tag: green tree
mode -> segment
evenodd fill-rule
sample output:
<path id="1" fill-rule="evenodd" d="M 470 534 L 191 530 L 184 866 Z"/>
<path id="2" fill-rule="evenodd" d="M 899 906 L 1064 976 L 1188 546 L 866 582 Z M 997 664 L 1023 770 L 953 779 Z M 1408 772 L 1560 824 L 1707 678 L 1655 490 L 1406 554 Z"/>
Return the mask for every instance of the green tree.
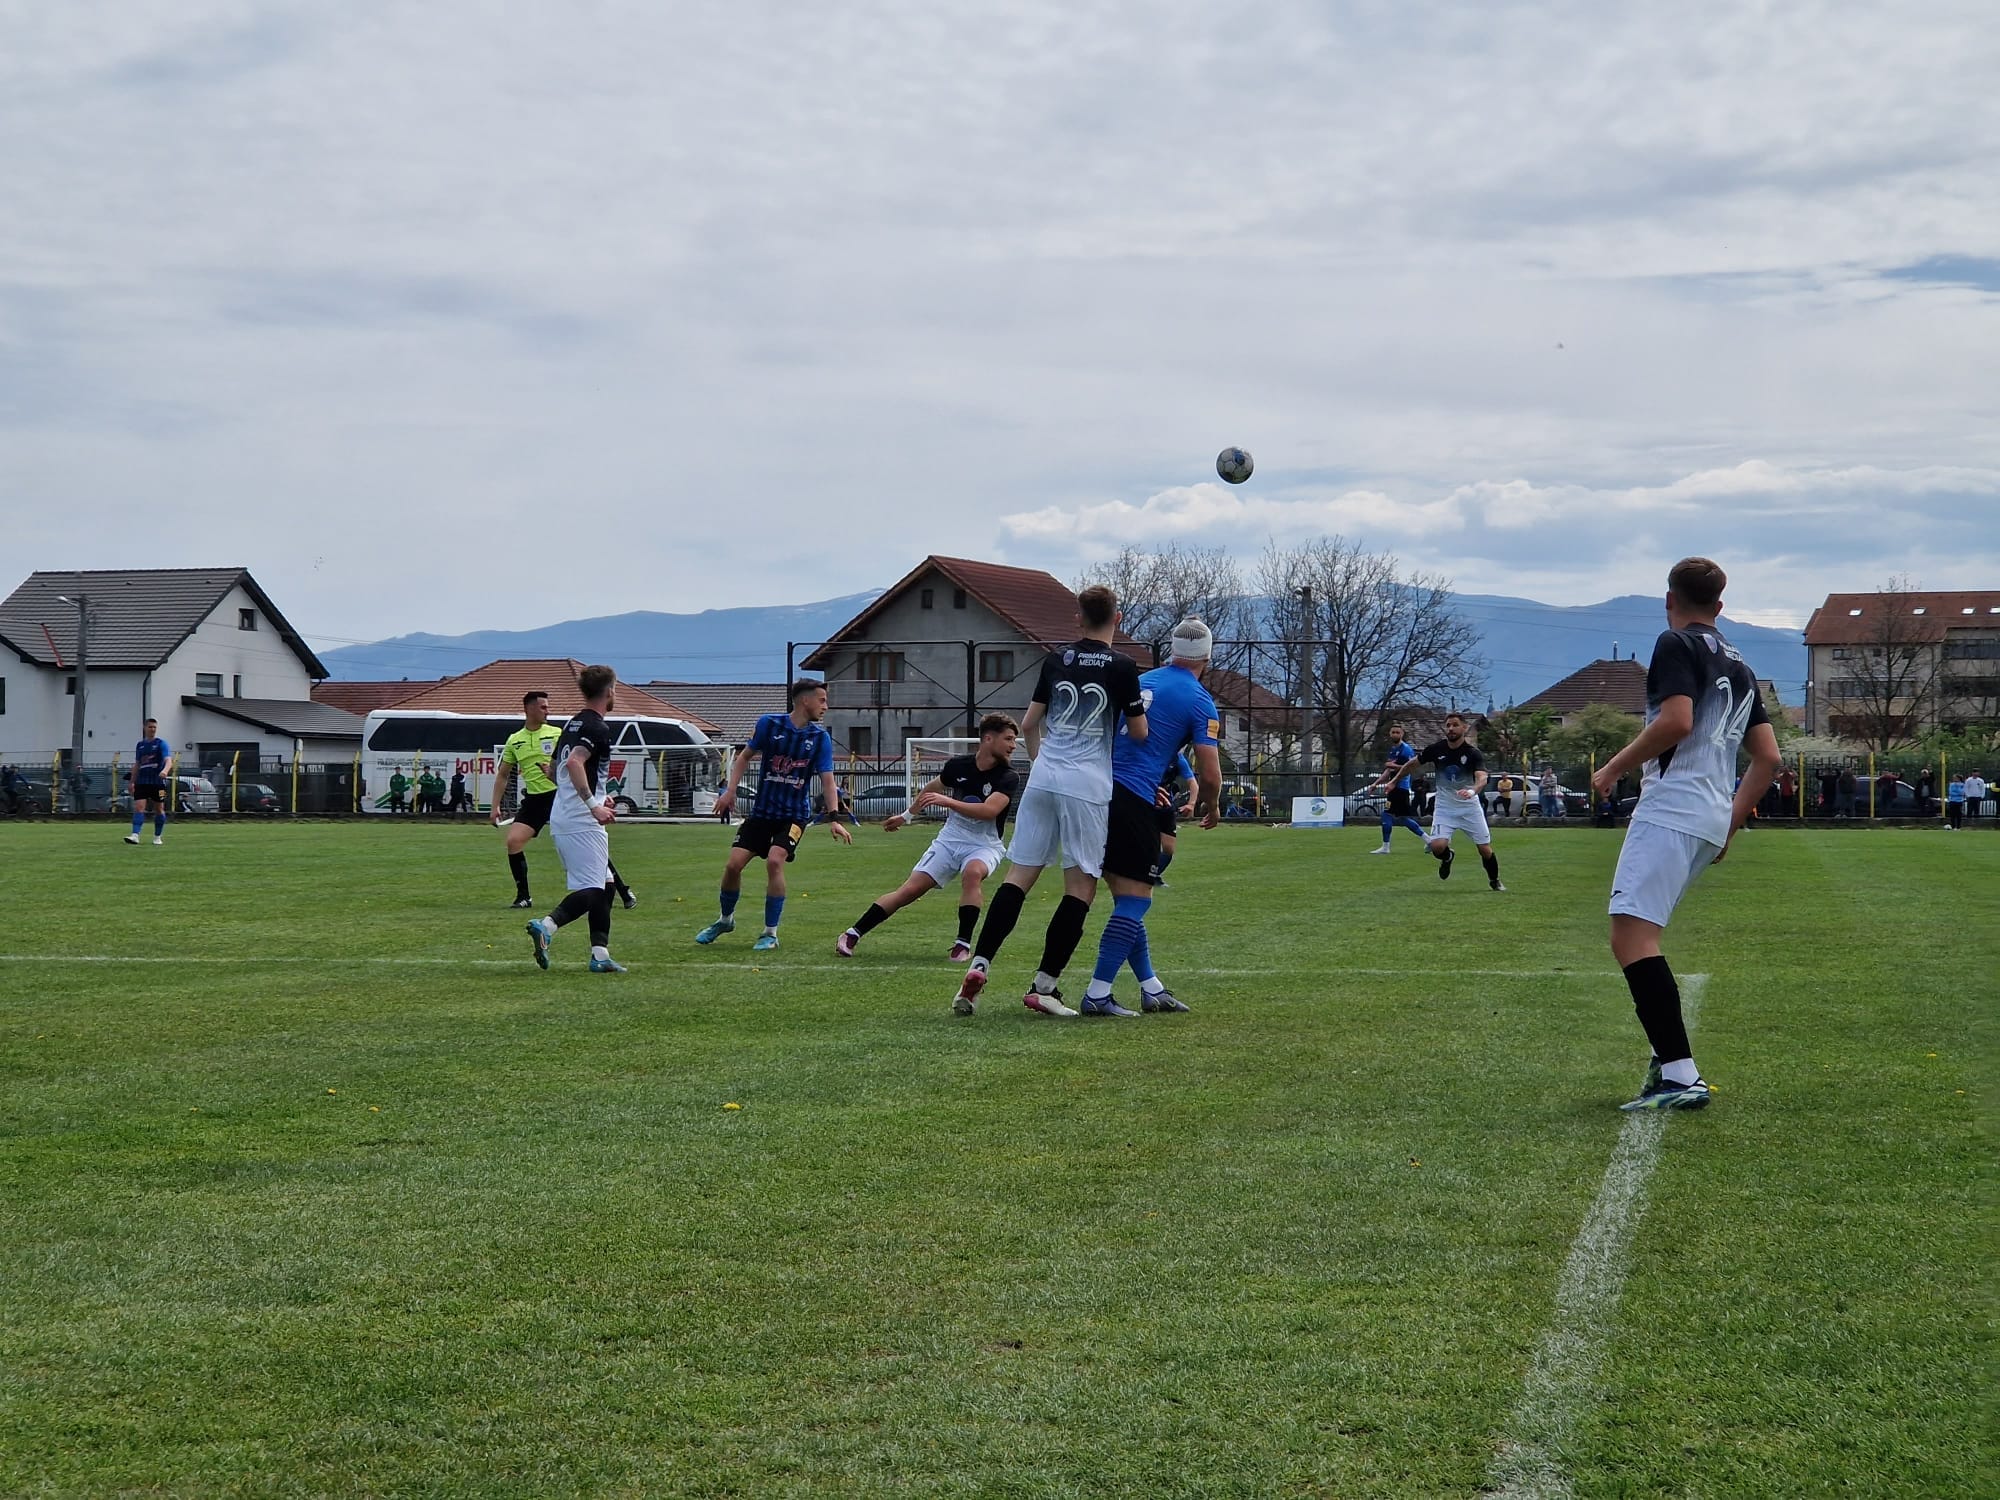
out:
<path id="1" fill-rule="evenodd" d="M 1640 732 L 1643 726 L 1639 718 L 1608 705 L 1594 704 L 1585 708 L 1548 736 L 1547 749 L 1554 758 L 1568 764 L 1601 763 L 1621 749 Z"/>
<path id="2" fill-rule="evenodd" d="M 1496 761 L 1510 768 L 1548 753 L 1550 737 L 1554 732 L 1554 715 L 1546 709 L 1525 711 L 1511 706 L 1489 717 L 1481 736 L 1482 750 Z"/>

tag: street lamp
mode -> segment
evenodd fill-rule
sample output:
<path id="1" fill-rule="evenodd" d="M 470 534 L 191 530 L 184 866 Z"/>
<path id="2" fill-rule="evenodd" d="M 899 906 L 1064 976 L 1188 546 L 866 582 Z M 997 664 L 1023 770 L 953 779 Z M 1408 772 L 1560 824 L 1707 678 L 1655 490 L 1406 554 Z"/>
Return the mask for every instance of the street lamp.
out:
<path id="1" fill-rule="evenodd" d="M 75 605 L 78 613 L 74 698 L 72 720 L 72 812 L 80 817 L 84 810 L 84 783 L 83 764 L 87 683 L 88 643 L 88 595 L 81 592 L 74 597 L 57 595 L 59 602 Z"/>

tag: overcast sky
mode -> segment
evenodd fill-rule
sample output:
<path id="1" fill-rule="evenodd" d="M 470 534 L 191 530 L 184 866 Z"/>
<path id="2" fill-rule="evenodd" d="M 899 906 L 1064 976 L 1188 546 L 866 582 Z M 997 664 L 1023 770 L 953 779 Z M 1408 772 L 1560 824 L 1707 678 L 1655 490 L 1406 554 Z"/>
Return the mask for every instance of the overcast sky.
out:
<path id="1" fill-rule="evenodd" d="M 1904 573 L 1935 589 L 2000 584 L 2000 34 L 1991 0 L 1899 4 L 1297 3 L 730 3 L 63 4 L 0 0 L 0 491 L 9 587 L 33 567 L 246 564 L 314 643 L 829 596 L 890 583 L 927 550 L 1045 565 L 1062 577 L 1126 541 L 1263 541 L 1338 531 L 1478 590 L 1575 603 L 1657 587 L 1674 557 L 1701 550 L 1725 562 L 1736 615 L 1797 623 L 1823 595 Z M 1217 483 L 1213 455 L 1237 443 L 1258 460 L 1249 485 Z"/>

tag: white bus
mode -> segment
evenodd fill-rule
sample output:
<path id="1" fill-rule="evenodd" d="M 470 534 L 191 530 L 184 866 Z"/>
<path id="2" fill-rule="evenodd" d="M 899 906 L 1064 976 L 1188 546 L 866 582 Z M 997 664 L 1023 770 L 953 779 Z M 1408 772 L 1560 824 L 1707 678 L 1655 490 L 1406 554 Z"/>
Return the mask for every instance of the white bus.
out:
<path id="1" fill-rule="evenodd" d="M 426 772 L 437 774 L 447 785 L 460 772 L 477 809 L 489 810 L 502 747 L 524 721 L 520 714 L 494 715 L 388 708 L 371 712 L 365 719 L 361 751 L 362 810 L 371 814 L 391 812 L 391 779 L 399 769 L 412 784 L 404 805 L 415 804 L 415 781 Z M 607 718 L 614 749 L 605 773 L 607 792 L 620 815 L 693 816 L 699 799 L 711 807 L 715 789 L 725 777 L 730 746 L 712 743 L 701 729 L 680 719 L 616 714 Z M 513 780 L 509 804 L 519 795 L 518 777 Z"/>

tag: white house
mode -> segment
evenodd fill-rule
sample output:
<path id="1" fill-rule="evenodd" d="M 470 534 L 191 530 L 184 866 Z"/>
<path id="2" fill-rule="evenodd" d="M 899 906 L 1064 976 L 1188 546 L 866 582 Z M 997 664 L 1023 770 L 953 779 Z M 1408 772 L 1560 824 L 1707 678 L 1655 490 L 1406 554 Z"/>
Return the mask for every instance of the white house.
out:
<path id="1" fill-rule="evenodd" d="M 81 599 L 88 602 L 85 763 L 128 757 L 148 715 L 188 768 L 228 763 L 232 755 L 344 762 L 358 750 L 361 718 L 311 701 L 311 686 L 328 671 L 244 568 L 36 571 L 0 604 L 0 761 L 45 765 L 71 744 Z"/>

